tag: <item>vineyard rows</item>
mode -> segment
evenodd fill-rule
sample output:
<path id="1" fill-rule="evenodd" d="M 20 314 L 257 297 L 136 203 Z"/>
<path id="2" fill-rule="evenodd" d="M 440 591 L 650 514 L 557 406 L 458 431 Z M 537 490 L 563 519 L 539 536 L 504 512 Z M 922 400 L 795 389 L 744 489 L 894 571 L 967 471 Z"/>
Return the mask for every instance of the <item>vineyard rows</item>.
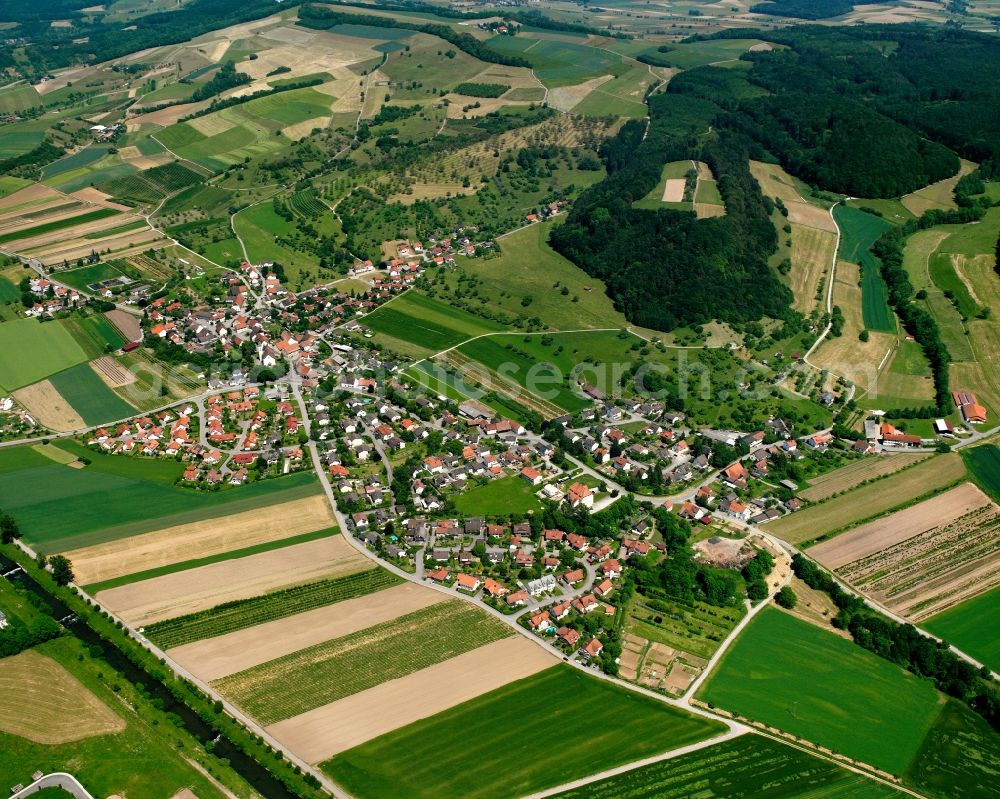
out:
<path id="1" fill-rule="evenodd" d="M 215 681 L 214 687 L 265 725 L 292 717 L 394 679 L 400 678 L 512 634 L 508 626 L 466 603 L 446 601 L 375 626 L 301 650 Z"/>
<path id="2" fill-rule="evenodd" d="M 290 201 L 293 210 L 301 216 L 308 218 L 319 216 L 328 210 L 326 205 L 316 197 L 314 193 L 310 188 L 296 193 L 291 196 Z"/>
<path id="3" fill-rule="evenodd" d="M 371 570 L 306 584 L 246 599 L 229 602 L 210 609 L 158 622 L 146 628 L 145 635 L 160 647 L 166 649 L 225 634 L 382 590 L 400 582 L 399 578 L 387 571 L 376 568 Z"/>

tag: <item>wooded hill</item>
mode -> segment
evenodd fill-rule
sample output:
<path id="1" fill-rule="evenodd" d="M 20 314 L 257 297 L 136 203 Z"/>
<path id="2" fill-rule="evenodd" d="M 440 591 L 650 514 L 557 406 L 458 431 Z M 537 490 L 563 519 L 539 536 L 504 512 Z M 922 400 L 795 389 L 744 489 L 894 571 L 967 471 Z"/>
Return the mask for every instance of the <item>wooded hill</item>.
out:
<path id="1" fill-rule="evenodd" d="M 649 98 L 651 129 L 643 142 L 642 123 L 629 123 L 602 151 L 610 176 L 580 196 L 566 224 L 552 232 L 551 245 L 590 274 L 605 281 L 616 305 L 636 324 L 662 330 L 719 319 L 737 323 L 767 316 L 788 318 L 791 297 L 766 263 L 777 245 L 767 200 L 748 171 L 747 159 L 779 161 L 786 170 L 822 189 L 863 197 L 896 197 L 957 173 L 960 155 L 983 163 L 982 174 L 991 176 L 1000 154 L 1000 41 L 976 34 L 915 26 L 866 26 L 863 30 L 801 27 L 776 32 L 769 37 L 787 48 L 744 55 L 752 65 L 748 71 L 705 66 L 684 72 L 671 80 L 666 93 Z M 688 211 L 634 209 L 631 204 L 655 188 L 665 161 L 701 158 L 711 166 L 726 206 L 727 216 L 698 220 Z M 759 36 L 759 32 L 735 32 L 729 37 Z"/>

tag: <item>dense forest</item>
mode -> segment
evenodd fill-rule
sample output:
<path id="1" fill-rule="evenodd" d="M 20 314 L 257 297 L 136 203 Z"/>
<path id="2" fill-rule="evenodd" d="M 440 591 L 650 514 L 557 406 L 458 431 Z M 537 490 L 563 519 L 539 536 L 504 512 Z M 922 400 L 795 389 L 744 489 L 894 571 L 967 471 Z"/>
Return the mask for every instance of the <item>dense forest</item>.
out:
<path id="1" fill-rule="evenodd" d="M 751 6 L 750 12 L 785 17 L 814 20 L 825 19 L 842 15 L 851 12 L 855 4 L 854 0 L 771 0 Z"/>
<path id="2" fill-rule="evenodd" d="M 668 94 L 650 98 L 651 127 L 643 142 L 643 122 L 628 123 L 601 151 L 610 177 L 580 195 L 566 223 L 552 232 L 551 242 L 555 249 L 607 284 L 609 295 L 633 323 L 667 331 L 681 325 L 698 324 L 720 317 L 728 321 L 748 321 L 767 315 L 781 318 L 791 301 L 790 294 L 769 268 L 766 260 L 776 247 L 776 235 L 770 219 L 771 202 L 763 197 L 748 168 L 749 151 L 742 137 L 724 132 L 700 148 L 690 139 L 673 133 L 684 117 L 699 125 L 701 107 L 690 109 L 685 99 Z M 705 160 L 719 178 L 719 189 L 728 210 L 725 216 L 699 220 L 691 212 L 664 209 L 656 211 L 634 209 L 631 204 L 649 193 L 659 182 L 663 162 L 696 157 Z"/>
<path id="3" fill-rule="evenodd" d="M 744 54 L 750 70 L 699 67 L 674 76 L 665 93 L 649 98 L 651 123 L 647 136 L 641 123 L 628 123 L 602 152 L 610 176 L 580 196 L 566 224 L 552 232 L 551 245 L 590 274 L 605 281 L 616 306 L 634 323 L 664 331 L 719 318 L 731 322 L 787 316 L 788 293 L 766 264 L 777 243 L 769 216 L 772 207 L 748 172 L 747 158 L 774 162 L 818 188 L 860 197 L 896 197 L 955 174 L 961 156 L 982 162 L 981 176 L 996 174 L 1000 151 L 1000 41 L 977 34 L 912 26 L 867 26 L 863 29 L 809 27 L 788 28 L 768 35 L 786 48 Z M 699 158 L 710 163 L 727 209 L 726 217 L 697 220 L 685 211 L 633 209 L 632 204 L 655 188 L 665 161 Z M 748 32 L 727 32 L 728 37 L 760 34 Z"/>

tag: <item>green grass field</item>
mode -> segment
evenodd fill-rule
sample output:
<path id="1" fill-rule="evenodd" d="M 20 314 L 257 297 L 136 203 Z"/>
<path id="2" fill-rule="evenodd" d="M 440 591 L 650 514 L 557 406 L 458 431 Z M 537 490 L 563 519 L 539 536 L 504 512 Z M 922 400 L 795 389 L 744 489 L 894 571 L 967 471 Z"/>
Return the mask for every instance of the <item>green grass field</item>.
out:
<path id="1" fill-rule="evenodd" d="M 88 212 L 64 219 L 49 222 L 7 233 L 0 235 L 0 244 L 41 235 L 57 231 L 120 214 L 120 211 L 110 208 L 100 208 Z"/>
<path id="2" fill-rule="evenodd" d="M 482 486 L 475 487 L 453 497 L 457 512 L 466 516 L 494 516 L 525 513 L 541 509 L 541 503 L 533 493 L 538 489 L 517 475 L 492 481 Z"/>
<path id="3" fill-rule="evenodd" d="M 500 324 L 479 317 L 435 299 L 410 291 L 366 316 L 363 324 L 379 334 L 375 339 L 402 353 L 422 357 L 455 346 L 472 337 L 505 329 Z"/>
<path id="4" fill-rule="evenodd" d="M 998 799 L 1000 795 L 1000 781 L 995 777 L 1000 771 L 1000 736 L 979 716 L 957 700 L 949 699 L 941 711 L 926 737 L 920 752 L 904 778 L 905 785 L 930 796 L 946 799 Z"/>
<path id="5" fill-rule="evenodd" d="M 877 262 L 868 250 L 880 235 L 891 227 L 891 222 L 849 206 L 839 205 L 834 208 L 834 217 L 841 230 L 841 241 L 838 258 L 859 264 L 862 268 L 862 307 L 865 326 L 870 330 L 892 332 L 896 329 L 894 317 L 887 301 L 888 292 L 879 270 Z"/>
<path id="6" fill-rule="evenodd" d="M 35 319 L 24 318 L 0 323 L 0 351 L 20 356 L 0 358 L 0 386 L 9 391 L 43 380 L 51 375 L 87 360 L 85 351 L 65 327 L 57 322 L 41 322 Z"/>
<path id="7" fill-rule="evenodd" d="M 490 47 L 506 54 L 519 56 L 528 60 L 540 81 L 549 88 L 574 85 L 599 76 L 620 74 L 628 70 L 628 66 L 615 54 L 582 44 L 564 40 L 536 39 L 528 35 L 520 35 L 516 37 L 496 36 L 488 40 Z"/>
<path id="8" fill-rule="evenodd" d="M 109 345 L 112 350 L 118 349 L 127 342 L 115 326 L 102 314 L 86 316 L 74 315 L 58 321 L 65 327 L 87 354 L 88 359 L 94 359 L 107 353 Z"/>
<path id="9" fill-rule="evenodd" d="M 146 635 L 164 649 L 218 636 L 382 590 L 402 582 L 399 578 L 380 567 L 357 573 L 301 585 L 247 599 L 234 601 L 203 611 L 155 623 L 146 628 Z"/>
<path id="10" fill-rule="evenodd" d="M 650 210 L 657 210 L 663 208 L 673 208 L 683 210 L 693 210 L 692 202 L 664 202 L 663 197 L 667 179 L 684 179 L 687 172 L 693 168 L 690 161 L 684 161 L 674 161 L 664 164 L 660 179 L 656 186 L 644 197 L 634 203 L 634 207 Z"/>
<path id="11" fill-rule="evenodd" d="M 451 601 L 436 604 L 377 625 L 293 653 L 212 682 L 217 690 L 266 725 L 288 718 L 394 679 L 402 677 L 513 634 L 507 625 L 465 602 Z"/>
<path id="12" fill-rule="evenodd" d="M 995 671 L 1000 671 L 1000 637 L 995 633 L 1000 627 L 1000 587 L 968 600 L 925 621 L 921 626 L 952 644 Z"/>
<path id="13" fill-rule="evenodd" d="M 930 681 L 922 680 L 848 641 L 778 610 L 766 607 L 745 629 L 700 692 L 700 698 L 722 708 L 778 728 L 898 775 L 904 773 L 915 757 L 940 708 L 939 696 Z"/>
<path id="14" fill-rule="evenodd" d="M 128 418 L 136 414 L 136 409 L 113 392 L 86 362 L 51 376 L 50 381 L 59 393 L 81 417 L 87 425 L 94 425 Z"/>
<path id="15" fill-rule="evenodd" d="M 5 197 L 16 192 L 25 187 L 31 185 L 31 181 L 21 178 L 6 175 L 0 177 L 0 198 Z"/>
<path id="16" fill-rule="evenodd" d="M 217 492 L 200 492 L 173 485 L 185 467 L 175 460 L 104 455 L 69 440 L 50 445 L 85 456 L 93 462 L 82 470 L 59 465 L 25 447 L 0 450 L 0 496 L 4 496 L 3 507 L 18 520 L 26 541 L 41 552 L 64 551 L 146 532 L 169 526 L 222 516 L 313 495 L 320 490 L 313 474 L 305 472 Z"/>
<path id="17" fill-rule="evenodd" d="M 973 298 L 965 282 L 960 278 L 951 262 L 950 253 L 940 252 L 932 256 L 930 263 L 930 274 L 935 284 L 944 292 L 949 292 L 953 297 L 962 315 L 967 318 L 973 318 L 980 310 L 978 303 Z"/>
<path id="18" fill-rule="evenodd" d="M 24 110 L 41 104 L 40 96 L 33 86 L 26 84 L 0 89 L 0 113 L 12 113 Z"/>
<path id="19" fill-rule="evenodd" d="M 599 680 L 564 665 L 559 665 L 397 730 L 334 757 L 320 766 L 357 799 L 390 799 L 403 784 L 412 799 L 491 799 L 498 796 L 522 796 L 609 768 L 695 742 L 723 732 L 722 724 L 693 716 L 652 699 Z"/>
<path id="20" fill-rule="evenodd" d="M 1000 448 L 993 444 L 988 444 L 967 449 L 963 449 L 962 456 L 970 473 L 977 484 L 997 502 L 1000 502 Z"/>
<path id="21" fill-rule="evenodd" d="M 329 114 L 333 98 L 312 88 L 302 88 L 252 100 L 239 107 L 243 112 L 252 116 L 270 119 L 285 125 L 289 125 Z"/>
<path id="22" fill-rule="evenodd" d="M 744 735 L 739 738 L 590 784 L 584 787 L 555 795 L 556 799 L 690 799 L 695 796 L 710 799 L 821 799 L 825 797 L 840 799 L 902 799 L 903 793 L 781 743 L 758 735 Z"/>

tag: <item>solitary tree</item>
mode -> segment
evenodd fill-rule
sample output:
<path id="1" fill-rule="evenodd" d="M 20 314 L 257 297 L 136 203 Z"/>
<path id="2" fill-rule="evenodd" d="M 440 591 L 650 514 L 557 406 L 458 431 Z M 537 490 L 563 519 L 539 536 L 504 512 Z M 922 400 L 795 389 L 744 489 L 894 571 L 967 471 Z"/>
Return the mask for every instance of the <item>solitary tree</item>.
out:
<path id="1" fill-rule="evenodd" d="M 74 579 L 72 565 L 69 559 L 62 555 L 53 555 L 49 560 L 49 565 L 53 577 L 57 584 L 62 585 L 66 585 Z"/>
<path id="2" fill-rule="evenodd" d="M 789 609 L 794 608 L 797 604 L 797 597 L 793 590 L 790 586 L 785 586 L 780 589 L 775 598 L 776 602 L 782 607 Z"/>

